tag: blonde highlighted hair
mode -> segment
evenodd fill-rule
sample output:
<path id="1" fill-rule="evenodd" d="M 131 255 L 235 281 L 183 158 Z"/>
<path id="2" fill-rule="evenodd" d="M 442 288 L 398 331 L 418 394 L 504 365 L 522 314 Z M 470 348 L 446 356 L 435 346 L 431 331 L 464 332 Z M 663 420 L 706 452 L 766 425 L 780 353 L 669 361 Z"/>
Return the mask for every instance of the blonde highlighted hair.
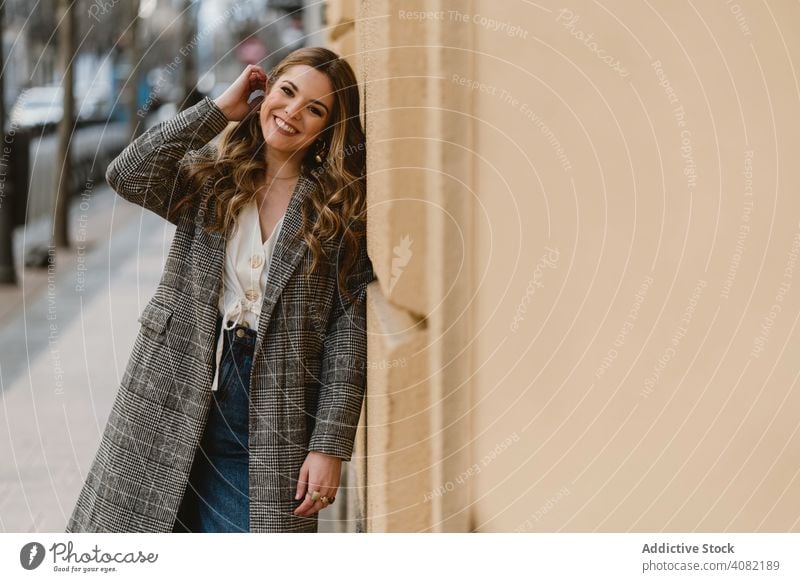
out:
<path id="1" fill-rule="evenodd" d="M 365 137 L 359 115 L 360 100 L 356 77 L 349 64 L 332 51 L 321 47 L 312 47 L 295 50 L 273 68 L 268 77 L 268 91 L 289 67 L 300 65 L 310 66 L 327 76 L 332 86 L 334 102 L 327 125 L 318 138 L 308 149 L 301 163 L 301 174 L 317 185 L 305 199 L 302 206 L 303 223 L 300 233 L 313 253 L 313 261 L 306 275 L 320 268 L 324 258 L 333 260 L 337 264 L 339 289 L 342 296 L 352 299 L 345 284 L 359 255 L 360 245 L 364 244 L 366 217 Z M 189 188 L 200 189 L 210 177 L 217 208 L 215 221 L 205 227 L 211 232 L 230 232 L 240 209 L 254 198 L 258 189 L 264 185 L 266 170 L 265 142 L 260 123 L 260 107 L 255 107 L 244 119 L 224 130 L 215 159 L 198 159 L 191 162 L 187 172 Z M 336 240 L 337 257 L 327 257 L 322 244 Z M 172 206 L 170 212 L 177 216 L 187 197 Z M 318 163 L 314 157 L 321 151 L 322 163 Z"/>

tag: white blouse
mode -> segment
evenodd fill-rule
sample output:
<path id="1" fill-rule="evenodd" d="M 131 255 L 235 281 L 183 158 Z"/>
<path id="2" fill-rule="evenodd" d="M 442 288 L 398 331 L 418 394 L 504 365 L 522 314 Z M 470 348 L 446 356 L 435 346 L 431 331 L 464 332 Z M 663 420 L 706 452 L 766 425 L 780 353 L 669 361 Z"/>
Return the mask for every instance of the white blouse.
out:
<path id="1" fill-rule="evenodd" d="M 285 214 L 280 218 L 267 240 L 262 244 L 258 210 L 255 199 L 240 209 L 236 226 L 226 244 L 226 254 L 223 278 L 223 285 L 218 304 L 223 329 L 231 329 L 238 324 L 257 330 L 265 288 L 272 256 Z M 220 332 L 216 352 L 216 370 L 211 390 L 217 390 L 220 365 L 224 342 L 224 334 Z"/>

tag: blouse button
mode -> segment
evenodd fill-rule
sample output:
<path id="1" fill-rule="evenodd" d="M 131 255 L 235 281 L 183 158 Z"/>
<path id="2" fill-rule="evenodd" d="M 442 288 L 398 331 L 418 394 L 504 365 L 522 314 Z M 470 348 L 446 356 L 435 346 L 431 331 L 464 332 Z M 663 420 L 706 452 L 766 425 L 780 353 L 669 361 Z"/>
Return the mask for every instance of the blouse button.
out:
<path id="1" fill-rule="evenodd" d="M 264 261 L 264 260 L 262 255 L 252 255 L 250 263 L 252 268 L 257 268 L 261 267 Z"/>
<path id="2" fill-rule="evenodd" d="M 247 289 L 245 292 L 245 297 L 250 301 L 254 301 L 258 296 L 257 292 L 253 289 Z"/>

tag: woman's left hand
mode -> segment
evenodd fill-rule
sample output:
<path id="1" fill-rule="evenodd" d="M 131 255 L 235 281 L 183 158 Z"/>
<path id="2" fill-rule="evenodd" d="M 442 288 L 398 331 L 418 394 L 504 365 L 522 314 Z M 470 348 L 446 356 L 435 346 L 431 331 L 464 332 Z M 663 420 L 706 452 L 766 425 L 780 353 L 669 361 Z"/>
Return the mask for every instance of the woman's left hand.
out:
<path id="1" fill-rule="evenodd" d="M 327 506 L 319 499 L 312 501 L 312 492 L 319 491 L 320 497 L 325 496 L 330 498 L 335 496 L 338 488 L 341 476 L 341 458 L 310 450 L 300 470 L 295 499 L 301 499 L 305 494 L 305 499 L 301 505 L 294 510 L 295 515 L 306 517 L 312 515 Z"/>

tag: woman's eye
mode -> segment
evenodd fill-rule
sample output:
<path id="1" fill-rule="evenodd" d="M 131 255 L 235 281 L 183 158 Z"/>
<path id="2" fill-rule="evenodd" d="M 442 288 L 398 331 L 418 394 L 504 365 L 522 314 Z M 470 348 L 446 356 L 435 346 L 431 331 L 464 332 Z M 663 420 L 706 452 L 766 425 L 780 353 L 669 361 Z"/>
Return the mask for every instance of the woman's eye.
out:
<path id="1" fill-rule="evenodd" d="M 323 113 L 320 108 L 316 107 L 312 107 L 308 109 L 315 115 L 318 116 L 323 116 Z M 287 96 L 292 97 L 294 92 L 287 86 L 282 86 L 281 89 Z"/>

